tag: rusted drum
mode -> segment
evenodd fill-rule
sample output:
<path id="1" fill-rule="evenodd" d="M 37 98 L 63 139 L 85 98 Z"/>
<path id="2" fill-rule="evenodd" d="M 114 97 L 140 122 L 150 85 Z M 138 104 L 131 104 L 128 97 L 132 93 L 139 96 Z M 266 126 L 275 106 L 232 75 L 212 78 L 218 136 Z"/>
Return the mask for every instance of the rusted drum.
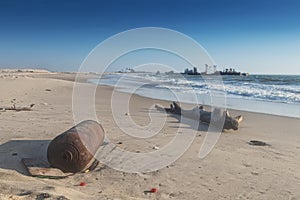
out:
<path id="1" fill-rule="evenodd" d="M 105 135 L 103 127 L 95 121 L 89 120 L 82 122 L 54 138 L 50 143 L 47 150 L 47 155 L 48 161 L 52 167 L 58 168 L 64 172 L 69 172 L 74 173 L 83 171 L 89 168 L 93 163 L 95 161 L 94 156 L 98 149 L 103 143 L 104 137 Z"/>

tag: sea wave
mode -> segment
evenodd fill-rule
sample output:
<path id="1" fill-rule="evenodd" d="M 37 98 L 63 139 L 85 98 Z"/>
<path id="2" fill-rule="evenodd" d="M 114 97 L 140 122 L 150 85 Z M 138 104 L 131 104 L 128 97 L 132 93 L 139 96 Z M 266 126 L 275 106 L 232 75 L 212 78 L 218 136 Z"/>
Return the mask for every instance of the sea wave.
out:
<path id="1" fill-rule="evenodd" d="M 165 88 L 183 92 L 188 93 L 193 93 L 206 94 L 210 91 L 217 91 L 221 92 L 224 91 L 227 95 L 231 97 L 270 101 L 276 102 L 287 103 L 300 103 L 300 77 L 296 76 L 283 76 L 273 75 L 275 76 L 266 75 L 243 77 L 224 77 L 223 80 L 222 85 L 216 84 L 212 81 L 206 81 L 199 76 L 166 75 L 142 74 L 137 74 L 133 75 L 129 74 L 128 77 L 139 79 L 141 81 L 146 81 L 156 83 L 156 88 Z"/>
<path id="2" fill-rule="evenodd" d="M 282 110 L 286 111 L 286 116 L 300 117 L 299 104 L 300 106 L 300 76 L 254 75 L 245 77 L 235 76 L 223 76 L 220 83 L 220 77 L 216 78 L 212 77 L 206 80 L 199 76 L 186 76 L 179 74 L 173 74 L 169 75 L 165 74 L 137 73 L 130 73 L 128 74 L 108 74 L 99 80 L 91 81 L 97 84 L 115 86 L 125 92 L 133 92 L 143 96 L 168 100 L 175 100 L 179 96 L 184 102 L 194 103 L 195 97 L 196 95 L 196 101 L 199 103 L 210 105 L 211 101 L 211 94 L 223 93 L 226 97 L 225 103 L 227 107 L 238 109 L 275 114 L 279 114 L 277 103 L 280 103 L 281 107 L 286 109 L 281 109 L 280 114 L 282 114 Z M 274 105 L 270 107 L 270 103 L 274 103 Z"/>

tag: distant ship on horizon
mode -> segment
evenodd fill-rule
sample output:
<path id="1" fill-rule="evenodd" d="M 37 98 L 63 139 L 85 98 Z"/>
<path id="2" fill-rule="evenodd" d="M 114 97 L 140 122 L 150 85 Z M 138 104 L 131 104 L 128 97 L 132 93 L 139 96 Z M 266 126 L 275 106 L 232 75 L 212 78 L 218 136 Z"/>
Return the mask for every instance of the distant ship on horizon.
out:
<path id="1" fill-rule="evenodd" d="M 205 71 L 200 73 L 201 72 L 198 72 L 196 67 L 194 67 L 191 70 L 187 68 L 182 74 L 191 75 L 228 75 L 233 76 L 231 75 L 240 76 L 248 76 L 249 74 L 250 73 L 245 73 L 236 71 L 234 68 L 226 68 L 226 69 L 222 71 L 218 71 L 216 65 L 210 66 L 209 67 L 206 63 L 205 67 Z"/>

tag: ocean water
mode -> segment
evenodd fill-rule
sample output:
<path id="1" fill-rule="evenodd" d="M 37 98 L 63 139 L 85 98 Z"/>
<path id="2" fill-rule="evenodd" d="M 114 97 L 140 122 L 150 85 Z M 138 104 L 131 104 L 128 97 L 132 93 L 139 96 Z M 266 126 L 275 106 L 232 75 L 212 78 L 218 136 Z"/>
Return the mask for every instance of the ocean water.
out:
<path id="1" fill-rule="evenodd" d="M 173 101 L 179 101 L 200 104 L 221 106 L 234 109 L 285 116 L 300 118 L 300 75 L 262 75 L 236 76 L 210 76 L 206 78 L 199 76 L 172 74 L 134 73 L 120 74 L 116 73 L 103 75 L 99 80 L 89 80 L 95 84 L 115 86 L 121 91 L 138 94 L 142 96 Z"/>

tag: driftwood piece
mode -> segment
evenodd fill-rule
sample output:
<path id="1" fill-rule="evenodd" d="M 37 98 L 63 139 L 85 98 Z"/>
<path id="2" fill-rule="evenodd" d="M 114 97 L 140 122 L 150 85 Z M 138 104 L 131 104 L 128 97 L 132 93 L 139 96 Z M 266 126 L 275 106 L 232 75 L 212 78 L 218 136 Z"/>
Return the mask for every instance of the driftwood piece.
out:
<path id="1" fill-rule="evenodd" d="M 213 122 L 211 118 L 213 113 L 208 111 L 205 111 L 203 106 L 200 106 L 195 108 L 191 110 L 187 110 L 183 109 L 175 102 L 174 101 L 171 105 L 170 103 L 170 108 L 164 108 L 157 105 L 155 107 L 160 111 L 166 111 L 167 113 L 179 115 L 196 120 L 198 120 L 201 122 L 209 124 Z M 230 129 L 237 130 L 241 121 L 243 119 L 241 115 L 234 117 L 230 116 L 228 111 L 223 112 L 225 113 L 218 113 L 216 114 L 225 117 L 224 121 L 223 130 L 225 129 L 229 130 Z M 220 110 L 215 108 L 214 112 L 220 112 Z"/>
<path id="2" fill-rule="evenodd" d="M 32 111 L 32 109 L 35 104 L 31 104 L 30 106 L 26 107 L 16 107 L 14 103 L 12 106 L 8 107 L 0 107 L 0 111 L 12 110 L 15 111 L 19 112 L 20 111 Z"/>

